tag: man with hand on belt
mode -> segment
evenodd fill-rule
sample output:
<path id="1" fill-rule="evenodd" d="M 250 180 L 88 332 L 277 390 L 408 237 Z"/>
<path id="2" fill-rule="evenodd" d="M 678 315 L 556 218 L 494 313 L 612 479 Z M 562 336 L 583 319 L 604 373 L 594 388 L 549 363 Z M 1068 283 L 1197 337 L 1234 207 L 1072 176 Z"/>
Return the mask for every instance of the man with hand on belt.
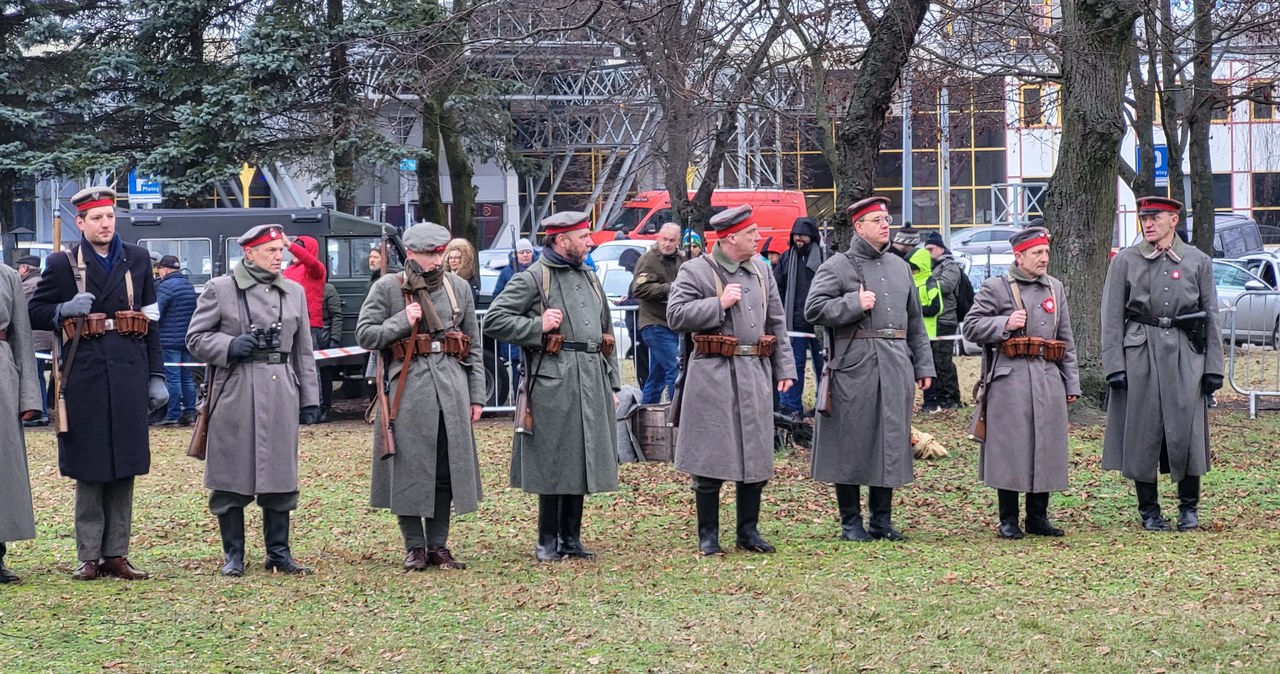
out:
<path id="1" fill-rule="evenodd" d="M 545 232 L 543 254 L 525 270 L 515 272 L 504 291 L 495 298 L 484 318 L 484 332 L 495 339 L 523 348 L 525 372 L 520 394 L 531 415 L 532 425 L 524 428 L 519 411 L 513 442 L 510 485 L 538 495 L 538 533 L 535 555 L 539 561 L 558 561 L 569 558 L 593 559 L 595 555 L 582 547 L 580 538 L 585 494 L 617 490 L 615 395 L 620 388 L 609 304 L 594 272 L 585 264 L 591 232 L 590 213 L 570 211 L 558 213 L 540 222 Z"/>
<path id="2" fill-rule="evenodd" d="M 703 556 L 723 553 L 719 543 L 719 510 L 721 485 L 726 481 L 736 481 L 737 514 L 736 546 L 754 553 L 772 553 L 776 549 L 759 534 L 758 525 L 762 492 L 774 472 L 773 391 L 787 392 L 796 381 L 796 369 L 786 328 L 786 317 L 775 279 L 766 262 L 755 253 L 761 236 L 750 205 L 742 205 L 717 213 L 708 223 L 719 237 L 708 254 L 682 264 L 669 292 L 666 316 L 672 330 L 692 334 L 692 352 L 683 373 L 675 467 L 691 475 L 696 507 L 699 548 Z"/>
<path id="3" fill-rule="evenodd" d="M 471 424 L 480 419 L 486 395 L 480 333 L 469 283 L 455 274 L 445 272 L 441 264 L 451 235 L 442 225 L 422 222 L 406 230 L 402 240 L 408 256 L 404 272 L 384 276 L 376 282 L 361 307 L 356 329 L 357 344 L 384 357 L 388 418 L 375 421 L 374 450 L 371 484 L 371 507 L 389 509 L 396 514 L 407 554 L 403 567 L 408 571 L 423 571 L 430 567 L 464 570 L 465 564 L 454 559 L 447 545 L 452 508 L 459 514 L 474 512 L 481 497 L 480 469 Z M 396 452 L 385 458 L 381 424 L 389 423 Z"/>
<path id="4" fill-rule="evenodd" d="M 992 276 L 983 283 L 962 326 L 965 339 L 991 347 L 984 350 L 983 370 L 985 398 L 974 414 L 998 410 L 1000 423 L 987 423 L 979 454 L 978 477 L 998 492 L 999 537 L 1021 539 L 1024 531 L 1019 527 L 1019 492 L 1026 493 L 1026 533 L 1044 536 L 1063 536 L 1063 530 L 1054 526 L 1046 516 L 1050 492 L 1068 489 L 1068 429 L 1067 404 L 1077 399 L 1081 391 L 1066 295 L 1061 282 L 1048 274 L 1050 235 L 1044 227 L 1028 227 L 1010 237 L 1015 261 L 1005 276 Z"/>
<path id="5" fill-rule="evenodd" d="M 214 406 L 209 418 L 205 486 L 210 489 L 209 508 L 218 519 L 225 560 L 221 574 L 237 578 L 244 574 L 244 508 L 256 499 L 262 509 L 267 570 L 294 576 L 313 572 L 293 559 L 289 542 L 290 514 L 298 505 L 298 416 L 318 416 L 319 396 L 306 299 L 303 287 L 279 274 L 286 242 L 281 225 L 259 225 L 237 239 L 245 255 L 232 274 L 211 279 L 200 296 L 187 333 L 187 348 L 194 357 L 216 368 L 207 390 L 206 410 Z"/>
<path id="6" fill-rule="evenodd" d="M 915 393 L 912 382 L 921 390 L 928 390 L 935 373 L 929 339 L 922 316 L 919 295 L 907 263 L 898 255 L 890 253 L 890 218 L 885 197 L 871 197 L 854 203 L 847 210 L 856 233 L 847 252 L 833 256 L 817 270 L 805 307 L 806 318 L 812 325 L 827 327 L 829 412 L 818 416 L 812 458 L 812 476 L 817 481 L 835 483 L 842 539 L 855 541 L 907 539 L 891 523 L 893 489 L 913 481 L 911 423 Z M 868 485 L 869 526 L 863 528 L 859 486 Z"/>
<path id="7" fill-rule="evenodd" d="M 61 393 L 65 401 L 67 430 L 58 434 L 60 472 L 76 480 L 75 526 L 79 566 L 72 576 L 83 581 L 110 575 L 129 580 L 147 579 L 148 574 L 132 566 L 127 557 L 131 532 L 134 477 L 149 472 L 148 412 L 168 404 L 168 394 L 158 333 L 153 324 L 159 317 L 149 252 L 144 248 L 123 242 L 115 233 L 115 192 L 106 186 L 82 189 L 71 198 L 83 240 L 66 252 L 49 255 L 46 268 L 28 306 L 33 329 L 53 330 L 61 341 Z"/>
<path id="8" fill-rule="evenodd" d="M 1224 369 L 1212 259 L 1175 235 L 1182 203 L 1162 197 L 1144 197 L 1136 200 L 1144 240 L 1119 252 L 1111 262 L 1104 286 L 1101 311 L 1103 369 L 1110 387 L 1103 453 L 1103 468 L 1121 471 L 1125 478 L 1134 480 L 1142 526 L 1150 531 L 1168 531 L 1171 527 L 1159 508 L 1157 473 L 1168 473 L 1178 486 L 1179 508 L 1178 529 L 1184 531 L 1199 528 L 1200 478 L 1210 467 L 1207 397 L 1222 386 Z"/>

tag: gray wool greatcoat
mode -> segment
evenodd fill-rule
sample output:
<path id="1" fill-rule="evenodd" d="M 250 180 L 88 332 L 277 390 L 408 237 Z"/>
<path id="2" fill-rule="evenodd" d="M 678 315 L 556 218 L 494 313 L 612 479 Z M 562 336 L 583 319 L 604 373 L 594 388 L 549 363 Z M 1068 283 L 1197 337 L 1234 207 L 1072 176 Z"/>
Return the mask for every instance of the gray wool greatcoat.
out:
<path id="1" fill-rule="evenodd" d="M 917 380 L 935 375 L 930 343 L 921 312 L 919 295 L 907 263 L 894 253 L 878 251 L 856 234 L 848 252 L 831 256 L 816 272 L 805 306 L 806 319 L 813 325 L 827 327 L 830 336 L 828 362 L 832 371 L 831 392 L 833 402 L 831 416 L 818 415 L 812 454 L 812 477 L 820 482 L 895 488 L 913 481 L 911 424 Z M 906 339 L 849 339 L 854 330 L 906 330 Z M 860 286 L 876 294 L 876 303 L 869 313 L 863 311 L 858 294 Z"/>
<path id="2" fill-rule="evenodd" d="M 756 257 L 739 265 L 727 265 L 717 260 L 714 251 L 683 264 L 670 288 L 666 317 L 672 330 L 681 333 L 716 333 L 736 337 L 741 345 L 757 344 L 763 335 L 774 335 L 778 345 L 770 360 L 752 356 L 727 358 L 691 352 L 681 394 L 680 424 L 675 455 L 675 468 L 694 476 L 759 484 L 773 477 L 774 467 L 773 392 L 778 381 L 796 378 L 794 359 L 787 334 L 785 314 L 775 280 L 764 261 Z M 724 285 L 741 284 L 742 298 L 727 311 L 721 307 L 715 279 L 718 272 Z"/>
<path id="3" fill-rule="evenodd" d="M 986 390 L 988 415 L 985 442 L 980 445 L 978 475 L 988 487 L 1035 494 L 1068 489 L 1068 424 L 1066 396 L 1081 393 L 1067 300 L 1061 281 L 1046 274 L 1033 282 L 1015 281 L 1013 267 L 1009 276 L 993 276 L 983 283 L 963 323 L 962 334 L 974 343 L 992 346 L 991 378 Z M 1018 283 L 1027 319 L 1024 335 L 1066 341 L 1066 358 L 1058 364 L 1039 358 L 1010 358 L 998 351 L 998 344 L 1012 336 L 1004 327 L 1016 307 L 1009 283 Z M 989 367 L 984 355 L 983 372 Z"/>
<path id="4" fill-rule="evenodd" d="M 1181 259 L 1180 263 L 1163 254 L 1153 260 L 1144 257 L 1155 249 L 1146 242 L 1121 250 L 1111 262 L 1104 287 L 1101 311 L 1102 364 L 1105 375 L 1126 371 L 1128 390 L 1110 390 L 1103 454 L 1103 468 L 1121 471 L 1125 478 L 1146 482 L 1156 482 L 1158 472 L 1169 472 L 1174 482 L 1208 473 L 1210 461 L 1207 401 L 1200 388 L 1203 374 L 1223 374 L 1224 370 L 1217 301 L 1211 258 L 1175 237 L 1172 249 Z M 1208 314 L 1206 354 L 1195 353 L 1182 329 L 1151 326 L 1125 319 L 1131 313 L 1157 317 L 1171 317 L 1203 310 Z M 1161 466 L 1161 445 L 1167 446 L 1168 468 Z"/>
<path id="5" fill-rule="evenodd" d="M 613 395 L 621 385 L 615 353 L 607 358 L 598 352 L 566 351 L 553 355 L 524 352 L 525 376 L 533 377 L 531 407 L 534 423 L 532 433 L 514 433 L 510 485 L 534 494 L 584 494 L 617 490 L 616 422 Z M 559 309 L 565 314 L 559 330 L 570 342 L 600 341 L 602 334 L 613 335 L 611 313 L 594 273 L 584 265 L 572 267 L 552 261 L 543 255 L 526 270 L 516 273 L 486 311 L 483 330 L 492 338 L 527 349 L 541 347 L 543 302 L 540 298 L 544 267 L 551 271 L 546 306 Z"/>
<path id="6" fill-rule="evenodd" d="M 7 340 L 0 343 L 0 370 L 10 375 L 0 378 L 0 543 L 35 538 L 35 528 L 25 440 L 20 418 L 21 412 L 42 409 L 38 386 L 32 334 L 23 287 L 16 271 L 0 262 L 0 329 L 7 331 Z"/>
<path id="7" fill-rule="evenodd" d="M 199 298 L 187 332 L 187 347 L 194 357 L 217 368 L 209 389 L 218 399 L 209 420 L 205 480 L 206 488 L 244 495 L 298 492 L 298 432 L 300 408 L 319 404 L 319 393 L 305 295 L 300 285 L 281 276 L 271 286 L 257 283 L 242 288 L 234 274 L 209 280 Z M 280 351 L 289 353 L 288 363 L 244 362 L 229 363 L 227 351 L 233 338 L 250 331 L 250 325 L 265 326 L 279 321 L 281 325 Z M 241 316 L 247 302 L 248 324 Z"/>
<path id="8" fill-rule="evenodd" d="M 458 514 L 475 512 L 482 495 L 479 463 L 470 418 L 470 404 L 484 405 L 486 396 L 480 332 L 470 286 L 463 278 L 446 272 L 441 286 L 430 294 L 431 306 L 423 306 L 424 312 L 434 310 L 445 328 L 456 327 L 471 337 L 471 350 L 464 362 L 443 352 L 414 357 L 409 367 L 394 427 L 396 454 L 384 460 L 379 458 L 382 448 L 381 419 L 374 422 L 370 505 L 376 508 L 388 508 L 398 515 L 434 518 L 437 457 L 441 418 L 444 426 L 454 508 Z M 357 344 L 385 357 L 388 404 L 392 403 L 400 385 L 404 362 L 390 357 L 390 352 L 381 350 L 410 335 L 412 327 L 406 316 L 401 274 L 388 274 L 374 283 L 361 308 L 355 332 Z M 457 306 L 456 315 L 443 283 L 450 283 Z M 425 333 L 425 320 L 421 320 L 418 330 Z"/>

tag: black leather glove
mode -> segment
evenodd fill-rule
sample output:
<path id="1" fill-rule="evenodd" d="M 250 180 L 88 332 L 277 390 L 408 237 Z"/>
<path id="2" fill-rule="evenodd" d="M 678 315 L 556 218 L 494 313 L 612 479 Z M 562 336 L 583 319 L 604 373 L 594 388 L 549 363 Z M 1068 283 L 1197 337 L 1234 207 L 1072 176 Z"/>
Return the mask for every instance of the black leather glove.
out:
<path id="1" fill-rule="evenodd" d="M 1110 388 L 1120 390 L 1127 390 L 1127 373 L 1124 371 L 1120 371 L 1107 376 L 1107 382 Z"/>
<path id="2" fill-rule="evenodd" d="M 165 378 L 158 375 L 153 375 L 149 377 L 148 392 L 148 403 L 149 411 L 153 412 L 167 405 L 169 401 L 169 394 L 166 383 Z"/>
<path id="3" fill-rule="evenodd" d="M 317 405 L 312 405 L 301 408 L 299 420 L 300 424 L 305 425 L 309 425 L 317 423 L 320 415 L 320 407 Z"/>
<path id="4" fill-rule="evenodd" d="M 1204 374 L 1202 377 L 1201 387 L 1203 395 L 1207 396 L 1212 395 L 1223 386 L 1224 380 L 1223 375 L 1213 374 Z"/>
<path id="5" fill-rule="evenodd" d="M 228 360 L 234 362 L 242 359 L 250 355 L 257 344 L 257 340 L 251 334 L 241 334 L 233 339 L 228 348 Z"/>
<path id="6" fill-rule="evenodd" d="M 59 323 L 62 319 L 85 316 L 90 313 L 95 296 L 91 293 L 85 292 L 75 294 L 72 299 L 58 305 L 56 312 L 56 319 Z"/>

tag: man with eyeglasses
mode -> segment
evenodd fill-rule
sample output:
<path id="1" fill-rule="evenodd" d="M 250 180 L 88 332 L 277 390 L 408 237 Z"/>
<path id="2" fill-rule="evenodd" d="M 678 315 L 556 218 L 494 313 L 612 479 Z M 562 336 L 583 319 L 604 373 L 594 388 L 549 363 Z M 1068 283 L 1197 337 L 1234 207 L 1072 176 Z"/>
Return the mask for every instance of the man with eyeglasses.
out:
<path id="1" fill-rule="evenodd" d="M 841 522 L 841 537 L 848 541 L 905 540 L 905 536 L 894 527 L 891 520 L 893 489 L 912 482 L 911 420 L 916 387 L 927 391 L 936 372 L 917 290 L 907 263 L 891 251 L 888 198 L 873 197 L 856 202 L 847 209 L 855 231 L 849 250 L 826 261 L 816 272 L 805 307 L 805 317 L 811 324 L 827 328 L 828 381 L 817 402 L 819 411 L 812 457 L 812 476 L 817 481 L 834 483 Z M 869 525 L 864 528 L 860 505 L 860 488 L 868 486 Z"/>
<path id="2" fill-rule="evenodd" d="M 1138 244 L 1121 250 L 1111 262 L 1104 287 L 1101 311 L 1103 369 L 1110 388 L 1102 467 L 1121 471 L 1125 478 L 1134 480 L 1142 527 L 1151 531 L 1170 531 L 1170 524 L 1159 508 L 1157 474 L 1168 473 L 1177 486 L 1179 502 L 1178 530 L 1183 531 L 1199 528 L 1200 477 L 1210 469 L 1207 398 L 1222 386 L 1224 369 L 1212 259 L 1175 235 L 1183 204 L 1175 200 L 1161 197 L 1144 197 L 1136 200 L 1143 238 Z"/>

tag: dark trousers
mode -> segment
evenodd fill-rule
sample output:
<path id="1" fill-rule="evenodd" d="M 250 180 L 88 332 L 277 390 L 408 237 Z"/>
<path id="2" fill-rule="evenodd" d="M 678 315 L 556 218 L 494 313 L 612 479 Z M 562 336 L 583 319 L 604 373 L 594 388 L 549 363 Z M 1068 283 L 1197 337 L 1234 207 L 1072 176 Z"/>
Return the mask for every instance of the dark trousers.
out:
<path id="1" fill-rule="evenodd" d="M 805 384 L 806 360 L 811 356 L 815 373 L 820 375 L 825 363 L 820 340 L 814 337 L 790 337 L 797 376 L 795 384 L 787 391 L 779 394 L 779 400 L 782 410 L 787 413 L 796 413 L 803 412 L 802 396 Z"/>
<path id="2" fill-rule="evenodd" d="M 450 525 L 452 502 L 452 489 L 447 436 L 443 413 L 439 419 L 436 446 L 435 494 L 433 516 L 427 518 L 409 515 L 398 515 L 397 519 L 404 541 L 406 550 L 417 548 L 446 548 Z"/>
<path id="3" fill-rule="evenodd" d="M 954 361 L 955 340 L 936 340 L 931 343 L 936 376 L 930 388 L 924 392 L 924 406 L 958 407 L 961 403 L 960 392 L 957 372 Z M 938 337 L 957 335 L 957 325 L 938 324 L 937 333 Z"/>
<path id="4" fill-rule="evenodd" d="M 134 477 L 125 478 L 105 483 L 77 481 L 75 503 L 75 533 L 77 544 L 77 557 L 79 561 L 97 561 L 106 557 L 122 557 L 128 554 L 131 532 Z"/>
<path id="5" fill-rule="evenodd" d="M 46 383 L 46 376 L 51 368 L 51 361 L 38 358 L 36 360 L 36 369 L 42 407 L 42 417 L 48 417 L 49 398 L 49 394 Z"/>
<path id="6" fill-rule="evenodd" d="M 169 394 L 169 399 L 166 420 L 177 421 L 183 412 L 194 412 L 196 401 L 196 389 L 193 368 L 187 367 L 165 365 L 166 383 Z M 165 363 L 181 363 L 192 362 L 192 358 L 186 347 L 162 347 L 163 356 Z"/>
<path id="7" fill-rule="evenodd" d="M 298 492 L 274 493 L 268 493 L 253 495 L 240 494 L 233 492 L 217 490 L 212 490 L 209 499 L 210 512 L 216 516 L 226 515 L 231 509 L 242 509 L 256 500 L 259 506 L 264 510 L 287 512 L 297 509 L 298 501 Z"/>

